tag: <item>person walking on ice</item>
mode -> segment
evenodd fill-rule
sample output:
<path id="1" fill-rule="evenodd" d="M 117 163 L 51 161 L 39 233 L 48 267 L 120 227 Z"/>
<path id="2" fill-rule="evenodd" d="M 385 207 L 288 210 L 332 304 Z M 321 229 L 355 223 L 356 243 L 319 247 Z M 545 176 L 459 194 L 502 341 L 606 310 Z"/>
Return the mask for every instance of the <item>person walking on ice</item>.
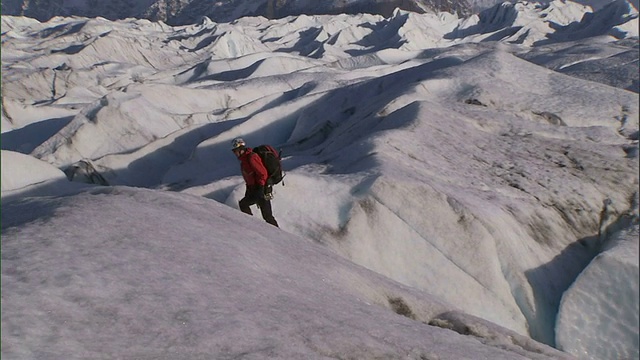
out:
<path id="1" fill-rule="evenodd" d="M 263 219 L 270 224 L 279 227 L 277 222 L 272 213 L 272 206 L 270 200 L 272 196 L 271 192 L 272 187 L 267 182 L 269 175 L 260 157 L 257 153 L 253 152 L 252 148 L 246 147 L 245 141 L 241 138 L 237 138 L 232 141 L 232 150 L 235 155 L 240 161 L 242 175 L 246 186 L 245 195 L 239 202 L 240 211 L 253 216 L 250 206 L 257 205 L 261 212 Z"/>

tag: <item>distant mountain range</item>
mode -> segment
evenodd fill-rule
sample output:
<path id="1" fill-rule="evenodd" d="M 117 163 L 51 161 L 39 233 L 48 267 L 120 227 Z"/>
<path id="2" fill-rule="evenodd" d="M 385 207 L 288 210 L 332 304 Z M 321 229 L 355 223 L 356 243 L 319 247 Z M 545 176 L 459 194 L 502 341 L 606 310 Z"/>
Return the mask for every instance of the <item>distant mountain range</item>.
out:
<path id="1" fill-rule="evenodd" d="M 294 0 L 156 0 L 113 0 L 109 1 L 93 0 L 3 0 L 1 12 L 5 15 L 22 15 L 44 21 L 56 16 L 67 16 L 102 17 L 112 20 L 133 17 L 165 22 L 171 25 L 182 25 L 198 22 L 201 17 L 205 16 L 216 22 L 229 22 L 244 16 L 263 16 L 269 18 L 280 18 L 292 15 L 306 14 L 311 15 L 347 13 L 349 14 L 368 13 L 390 16 L 395 8 L 423 13 L 425 12 L 446 11 L 464 16 L 472 14 L 472 5 L 466 0 Z"/>
<path id="2" fill-rule="evenodd" d="M 322 0 L 188 0 L 112 0 L 108 1 L 96 0 L 3 0 L 2 5 L 2 15 L 20 15 L 34 18 L 40 21 L 46 21 L 56 16 L 102 17 L 111 20 L 130 18 L 142 18 L 154 21 L 162 21 L 171 25 L 182 25 L 196 23 L 204 16 L 216 22 L 230 22 L 243 16 L 263 16 L 269 18 L 280 18 L 292 15 L 315 15 L 345 13 L 349 14 L 366 13 L 390 16 L 395 8 L 421 13 L 430 12 L 443 12 L 456 13 L 462 18 L 503 2 L 502 0 Z M 580 3 L 591 6 L 596 10 L 607 4 L 610 0 L 579 0 Z M 638 7 L 637 0 L 633 4 Z"/>

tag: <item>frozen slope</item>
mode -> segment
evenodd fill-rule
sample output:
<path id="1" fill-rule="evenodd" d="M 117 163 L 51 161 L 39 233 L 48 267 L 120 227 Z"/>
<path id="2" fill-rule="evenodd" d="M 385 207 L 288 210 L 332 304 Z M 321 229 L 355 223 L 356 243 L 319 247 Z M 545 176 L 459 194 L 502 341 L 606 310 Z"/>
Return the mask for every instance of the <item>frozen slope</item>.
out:
<path id="1" fill-rule="evenodd" d="M 639 266 L 639 236 L 637 222 L 634 226 L 614 234 L 611 240 L 603 250 L 580 275 L 573 285 L 563 296 L 556 327 L 558 348 L 570 353 L 581 359 L 637 359 L 640 351 L 638 335 L 639 331 L 639 318 L 638 311 L 640 304 L 638 300 L 639 284 L 638 278 Z M 583 314 L 589 314 L 588 318 Z"/>
<path id="2" fill-rule="evenodd" d="M 399 284 L 345 260 L 319 244 L 282 231 L 209 199 L 182 194 L 122 187 L 88 189 L 71 196 L 36 197 L 2 204 L 2 359 L 51 358 L 82 359 L 93 358 L 188 359 L 255 358 L 286 359 L 378 358 L 398 359 L 571 359 L 567 355 L 491 324 L 460 313 L 437 297 Z"/>
<path id="3" fill-rule="evenodd" d="M 64 173 L 50 164 L 27 155 L 16 152 L 1 150 L 1 162 L 6 165 L 2 167 L 1 178 L 1 188 L 3 193 L 13 191 L 19 190 L 28 186 L 53 180 L 66 180 Z"/>

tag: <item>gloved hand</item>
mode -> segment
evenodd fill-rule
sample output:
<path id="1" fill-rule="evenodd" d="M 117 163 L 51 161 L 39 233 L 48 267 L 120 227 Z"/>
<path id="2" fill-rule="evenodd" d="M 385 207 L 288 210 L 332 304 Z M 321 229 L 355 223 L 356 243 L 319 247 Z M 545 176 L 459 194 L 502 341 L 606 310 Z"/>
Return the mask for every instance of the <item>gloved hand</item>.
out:
<path id="1" fill-rule="evenodd" d="M 273 187 L 272 185 L 268 185 L 264 187 L 264 198 L 267 200 L 272 200 L 273 198 Z"/>

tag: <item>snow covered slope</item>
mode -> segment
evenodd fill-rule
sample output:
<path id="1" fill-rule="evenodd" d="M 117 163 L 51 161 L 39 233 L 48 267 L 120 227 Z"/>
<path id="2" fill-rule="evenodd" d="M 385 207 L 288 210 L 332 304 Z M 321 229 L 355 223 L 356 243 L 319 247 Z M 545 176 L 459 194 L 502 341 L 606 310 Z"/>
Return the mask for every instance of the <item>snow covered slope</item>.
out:
<path id="1" fill-rule="evenodd" d="M 428 318 L 465 334 L 476 330 L 456 325 L 456 313 L 474 316 L 549 345 L 557 345 L 556 325 L 563 295 L 608 242 L 620 219 L 637 212 L 638 172 L 638 64 L 637 13 L 628 2 L 617 2 L 595 14 L 576 4 L 561 1 L 546 8 L 522 4 L 497 7 L 478 17 L 463 19 L 449 13 L 425 14 L 397 11 L 390 17 L 375 15 L 298 16 L 275 20 L 255 17 L 220 24 L 204 17 L 198 24 L 177 27 L 135 19 L 112 22 L 104 19 L 59 18 L 43 23 L 20 17 L 2 16 L 2 149 L 28 154 L 71 174 L 87 163 L 99 183 L 186 193 L 214 200 L 235 210 L 244 190 L 238 164 L 228 147 L 232 138 L 242 135 L 251 147 L 268 142 L 284 150 L 285 186 L 276 186 L 275 215 L 286 234 L 321 244 L 341 257 L 445 303 L 447 316 Z M 57 195 L 50 187 L 20 187 L 11 198 Z M 624 309 L 606 312 L 616 318 L 638 316 Z M 17 165 L 3 164 L 3 172 Z M 24 184 L 40 182 L 29 177 Z"/>
<path id="2" fill-rule="evenodd" d="M 563 297 L 558 318 L 557 331 L 558 347 L 584 359 L 632 359 L 638 357 L 638 347 L 639 319 L 636 311 L 640 306 L 638 299 L 639 285 L 638 281 L 639 263 L 638 255 L 639 239 L 638 224 L 613 235 L 613 239 L 582 273 Z M 584 318 L 584 313 L 591 314 L 588 318 Z"/>
<path id="3" fill-rule="evenodd" d="M 56 179 L 61 180 L 66 180 L 64 173 L 57 168 L 48 163 L 37 159 L 31 156 L 15 152 L 2 150 L 0 153 L 2 163 L 11 166 L 3 166 L 1 174 L 1 188 L 3 193 L 23 188 L 27 186 Z"/>
<path id="4" fill-rule="evenodd" d="M 182 194 L 122 187 L 109 187 L 83 191 L 73 196 L 36 198 L 2 205 L 2 359 L 51 358 L 80 359 L 95 358 L 212 359 L 244 357 L 278 359 L 376 358 L 395 359 L 571 359 L 562 353 L 497 326 L 460 313 L 434 296 L 396 283 L 341 258 L 324 247 L 279 230 L 211 200 Z M 462 328 L 471 329 L 473 337 L 463 333 Z"/>

